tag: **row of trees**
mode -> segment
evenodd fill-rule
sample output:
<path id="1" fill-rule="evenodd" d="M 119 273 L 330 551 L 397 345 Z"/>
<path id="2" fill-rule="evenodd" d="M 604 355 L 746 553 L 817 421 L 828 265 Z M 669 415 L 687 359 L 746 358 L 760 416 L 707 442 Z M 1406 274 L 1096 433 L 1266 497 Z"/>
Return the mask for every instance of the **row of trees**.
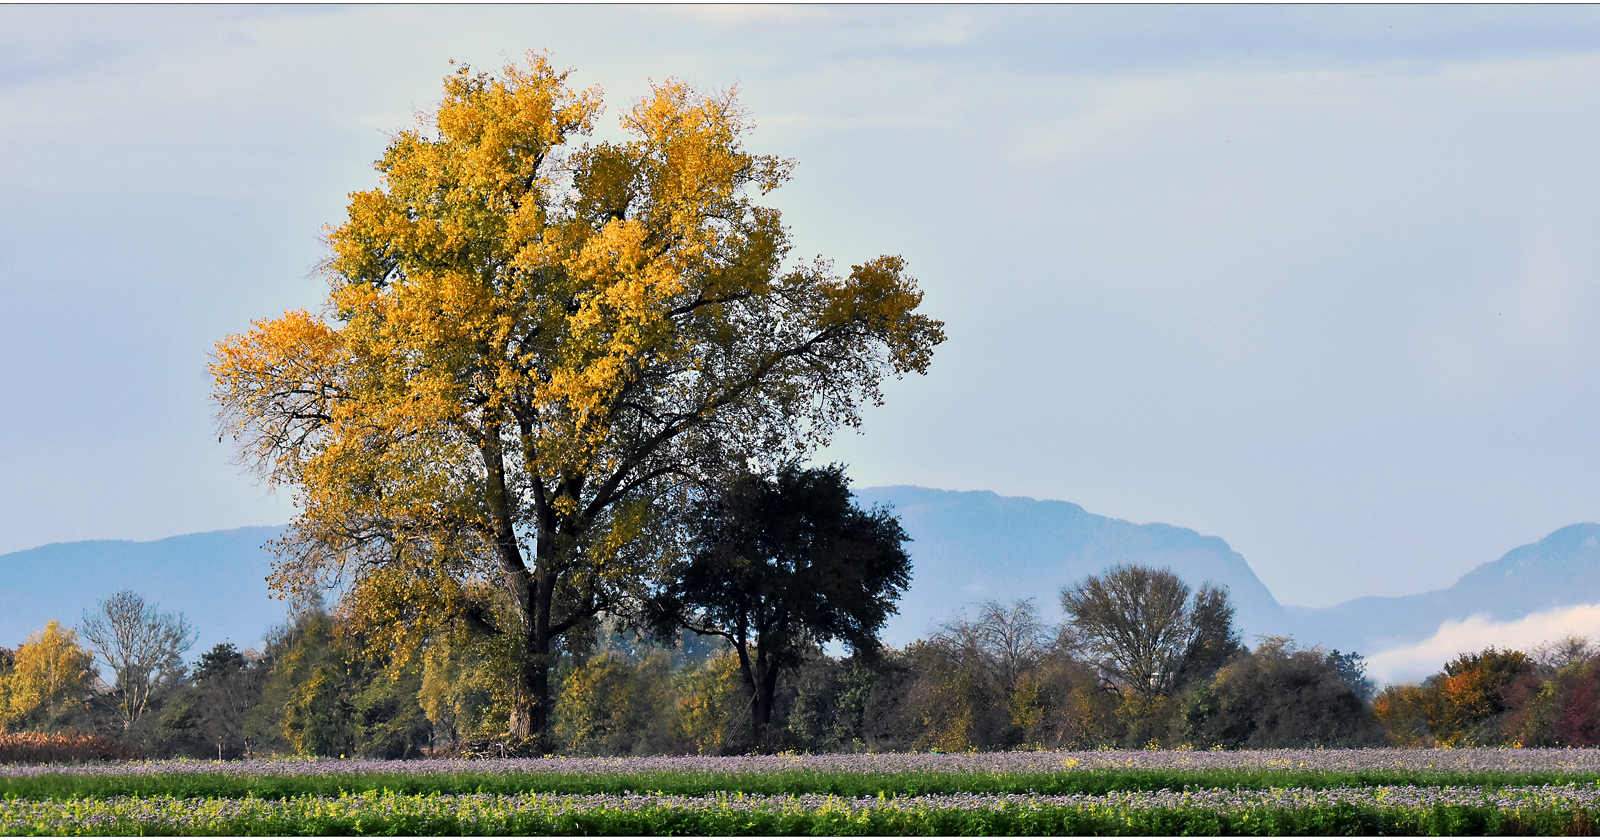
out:
<path id="1" fill-rule="evenodd" d="M 910 576 L 899 523 L 887 510 L 862 511 L 852 503 L 842 468 L 801 469 L 789 464 L 770 476 L 743 475 L 719 495 L 689 506 L 687 546 L 678 577 L 647 594 L 627 617 L 631 630 L 665 641 L 686 632 L 721 639 L 737 664 L 752 744 L 766 744 L 780 674 L 801 664 L 807 648 L 837 638 L 868 659 L 877 655 L 876 634 Z M 506 676 L 526 653 L 522 635 L 495 631 L 493 624 L 515 618 L 515 609 L 500 591 L 488 590 L 465 619 L 436 629 L 415 648 L 387 646 L 360 611 L 365 601 L 345 601 L 336 623 L 318 607 L 304 613 L 254 664 L 229 647 L 208 652 L 186 698 L 203 729 L 227 734 L 216 739 L 219 755 L 230 739 L 245 752 L 278 727 L 296 752 L 322 752 L 329 744 L 407 750 L 417 748 L 419 698 L 431 721 L 444 724 L 448 742 L 459 740 L 458 719 L 473 733 L 483 733 L 486 720 L 515 731 L 521 683 Z M 119 710 L 123 731 L 134 730 L 160 688 L 175 689 L 182 680 L 181 655 L 194 639 L 183 618 L 157 613 L 133 593 L 118 593 L 83 623 L 83 633 L 116 675 L 116 688 L 101 693 Z M 75 659 L 74 678 L 53 687 L 49 696 L 64 708 L 85 711 L 82 695 L 91 670 Z M 54 625 L 20 651 L 25 666 L 47 648 L 77 651 L 75 635 Z M 240 686 L 256 686 L 281 722 L 218 713 L 261 698 L 239 700 Z M 40 701 L 0 720 L 43 714 L 45 723 L 71 722 Z M 567 645 L 592 646 L 599 622 L 593 619 L 566 636 Z M 162 721 L 161 745 L 185 740 L 171 732 L 194 727 L 168 715 Z M 36 670 L 29 665 L 7 678 L 19 686 Z M 321 719 L 338 722 L 345 735 L 331 734 Z M 372 682 L 380 672 L 389 674 L 388 686 Z M 363 721 L 381 735 L 361 734 Z"/>
<path id="2" fill-rule="evenodd" d="M 181 614 L 162 613 L 131 591 L 121 591 L 101 603 L 95 613 L 85 615 L 78 629 L 65 628 L 53 620 L 14 651 L 0 647 L 0 730 L 70 731 L 119 735 L 126 741 L 138 741 L 140 728 L 151 710 L 163 706 L 170 695 L 191 678 L 182 658 L 195 641 L 195 632 Z M 113 684 L 102 681 L 97 663 L 107 665 Z M 193 676 L 201 680 L 206 674 L 209 653 Z"/>
<path id="3" fill-rule="evenodd" d="M 1409 746 L 1461 746 L 1515 744 L 1531 747 L 1600 745 L 1600 648 L 1581 637 L 1569 637 L 1526 652 L 1491 647 L 1480 652 L 1462 654 L 1420 685 L 1390 686 L 1375 700 L 1374 709 L 1395 744 Z"/>
<path id="4" fill-rule="evenodd" d="M 840 658 L 806 646 L 776 673 L 765 719 L 755 714 L 748 667 L 725 636 L 681 630 L 673 644 L 612 621 L 592 628 L 585 651 L 568 650 L 554 668 L 551 748 L 569 754 L 739 753 L 755 748 L 823 751 L 1188 746 L 1199 748 L 1398 745 L 1600 746 L 1600 650 L 1583 639 L 1571 638 L 1526 652 L 1493 649 L 1461 655 L 1421 685 L 1391 686 L 1376 695 L 1357 655 L 1298 648 L 1287 638 L 1264 638 L 1251 650 L 1234 638 L 1225 594 L 1204 587 L 1192 597 L 1171 573 L 1131 567 L 1111 570 L 1061 594 L 1070 618 L 1062 627 L 1046 626 L 1031 601 L 986 604 L 906 648 Z M 514 712 L 514 694 L 494 660 L 500 653 L 467 630 L 438 640 L 419 659 L 377 655 L 357 627 L 312 602 L 271 635 L 262 651 L 240 652 L 225 643 L 202 654 L 192 670 L 169 658 L 145 674 L 119 675 L 116 687 L 98 683 L 95 656 L 73 631 L 52 622 L 14 651 L 0 648 L 0 729 L 109 734 L 146 755 L 212 757 L 275 753 L 408 757 L 429 753 L 497 753 L 519 747 L 503 735 Z M 1123 632 L 1130 614 L 1144 615 L 1144 630 L 1118 636 L 1101 609 L 1119 589 L 1135 610 L 1114 615 Z M 182 620 L 139 605 L 142 614 L 181 628 Z M 117 604 L 137 604 L 124 593 L 101 607 Z"/>
<path id="5" fill-rule="evenodd" d="M 1350 746 L 1383 742 L 1384 735 L 1363 699 L 1372 688 L 1361 676 L 1359 657 L 1295 649 L 1288 640 L 1271 639 L 1248 651 L 1236 640 L 1225 593 L 1204 586 L 1194 594 L 1172 573 L 1122 566 L 1061 594 L 1071 620 L 1062 627 L 1046 627 L 1032 601 L 987 604 L 901 651 L 863 643 L 847 659 L 828 656 L 801 632 L 786 646 L 769 630 L 765 671 L 750 642 L 703 610 L 656 613 L 678 619 L 642 627 L 611 621 L 595 625 L 554 666 L 551 748 L 560 752 L 585 754 L 724 753 L 789 748 L 815 751 L 1181 745 L 1213 747 Z M 10 697 L 4 722 L 13 728 L 90 731 L 114 735 L 146 755 L 236 756 L 274 752 L 407 758 L 430 751 L 499 752 L 523 746 L 504 735 L 515 713 L 515 688 L 500 665 L 506 638 L 478 633 L 464 624 L 432 641 L 418 658 L 374 646 L 358 624 L 311 602 L 257 654 L 220 645 L 202 655 L 191 673 L 169 658 L 146 674 L 122 675 L 114 689 L 93 690 L 94 656 L 79 647 L 74 632 L 52 624 L 0 664 L 0 696 Z M 712 539 L 703 555 L 723 564 L 717 590 L 767 596 L 765 614 L 779 612 L 773 578 L 727 565 L 726 542 Z M 777 481 L 745 487 L 744 534 L 757 521 L 762 499 L 785 491 Z M 790 474 L 789 484 L 826 497 L 838 471 Z M 882 536 L 892 518 L 858 511 L 857 529 Z M 705 534 L 727 533 L 728 509 L 709 509 Z M 141 614 L 181 630 L 183 621 L 140 606 Z M 138 602 L 136 596 L 118 595 L 101 612 Z M 183 633 L 154 634 L 174 649 Z M 861 545 L 898 548 L 898 541 L 864 540 Z M 676 595 L 691 602 L 701 590 L 685 586 Z M 53 687 L 35 688 L 47 673 L 60 678 Z M 136 706 L 145 710 L 130 721 L 123 712 Z"/>

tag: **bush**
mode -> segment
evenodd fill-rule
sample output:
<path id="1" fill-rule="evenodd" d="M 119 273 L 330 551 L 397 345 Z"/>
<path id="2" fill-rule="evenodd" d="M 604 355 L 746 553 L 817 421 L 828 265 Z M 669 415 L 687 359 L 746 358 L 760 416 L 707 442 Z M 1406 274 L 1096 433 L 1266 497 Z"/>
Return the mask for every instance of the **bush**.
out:
<path id="1" fill-rule="evenodd" d="M 1384 742 L 1384 730 L 1362 700 L 1344 672 L 1342 656 L 1317 649 L 1295 651 L 1286 639 L 1271 639 L 1252 652 L 1235 656 L 1208 685 L 1197 686 L 1184 699 L 1181 726 L 1195 746 L 1251 749 L 1376 746 Z"/>
<path id="2" fill-rule="evenodd" d="M 0 734 L 0 764 L 50 764 L 125 760 L 141 758 L 119 742 L 106 738 L 92 735 L 19 733 L 15 734 Z"/>
<path id="3" fill-rule="evenodd" d="M 654 651 L 641 661 L 611 652 L 599 653 L 566 676 L 556 702 L 554 720 L 555 739 L 568 753 L 584 755 L 649 755 L 667 751 L 671 725 L 672 691 L 669 656 L 663 651 Z"/>

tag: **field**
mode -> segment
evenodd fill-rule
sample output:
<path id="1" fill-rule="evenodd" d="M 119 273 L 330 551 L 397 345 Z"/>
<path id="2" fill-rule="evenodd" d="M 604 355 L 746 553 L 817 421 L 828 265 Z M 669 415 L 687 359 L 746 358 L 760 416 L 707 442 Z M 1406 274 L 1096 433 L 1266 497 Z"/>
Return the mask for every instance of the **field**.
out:
<path id="1" fill-rule="evenodd" d="M 356 760 L 104 763 L 0 766 L 0 835 L 596 834 L 1459 834 L 1591 834 L 1600 818 L 1600 750 L 1459 750 L 1141 751 L 849 755 L 381 762 Z"/>

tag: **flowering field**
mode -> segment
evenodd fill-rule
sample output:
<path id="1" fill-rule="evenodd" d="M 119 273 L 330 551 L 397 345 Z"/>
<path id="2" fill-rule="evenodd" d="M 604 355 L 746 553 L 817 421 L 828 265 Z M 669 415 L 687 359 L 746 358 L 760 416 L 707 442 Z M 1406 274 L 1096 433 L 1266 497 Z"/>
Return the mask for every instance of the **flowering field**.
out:
<path id="1" fill-rule="evenodd" d="M 442 761 L 300 761 L 174 762 L 0 767 L 0 834 L 512 834 L 527 833 L 682 834 L 1171 834 L 1192 833 L 1303 834 L 1591 834 L 1600 813 L 1600 750 L 1483 750 L 1331 750 L 1227 752 L 1031 752 L 949 755 L 928 754 Z"/>

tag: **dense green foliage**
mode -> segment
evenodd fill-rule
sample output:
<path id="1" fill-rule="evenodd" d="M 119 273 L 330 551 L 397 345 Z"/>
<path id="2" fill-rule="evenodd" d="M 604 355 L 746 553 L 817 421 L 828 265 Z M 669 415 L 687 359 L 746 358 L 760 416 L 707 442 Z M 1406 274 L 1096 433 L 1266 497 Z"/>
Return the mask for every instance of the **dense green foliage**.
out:
<path id="1" fill-rule="evenodd" d="M 175 802 L 54 802 L 21 811 L 22 818 L 1 826 L 5 834 L 172 835 L 472 835 L 593 834 L 623 836 L 678 835 L 865 835 L 888 836 L 953 835 L 1336 835 L 1563 835 L 1591 833 L 1597 815 L 1594 808 L 1558 807 L 1505 810 L 1480 804 L 1401 808 L 1343 803 L 1299 808 L 1264 805 L 1227 810 L 1183 806 L 1145 809 L 1008 802 L 985 808 L 937 802 L 893 802 L 862 809 L 845 802 L 782 802 L 755 809 L 741 798 L 725 797 L 688 808 L 675 801 L 634 807 L 585 807 L 581 804 L 552 798 L 511 810 L 496 801 L 437 800 L 381 794 L 335 800 L 303 799 L 272 808 L 259 800 L 209 803 L 195 814 Z M 0 804 L 2 816 L 13 808 Z"/>

